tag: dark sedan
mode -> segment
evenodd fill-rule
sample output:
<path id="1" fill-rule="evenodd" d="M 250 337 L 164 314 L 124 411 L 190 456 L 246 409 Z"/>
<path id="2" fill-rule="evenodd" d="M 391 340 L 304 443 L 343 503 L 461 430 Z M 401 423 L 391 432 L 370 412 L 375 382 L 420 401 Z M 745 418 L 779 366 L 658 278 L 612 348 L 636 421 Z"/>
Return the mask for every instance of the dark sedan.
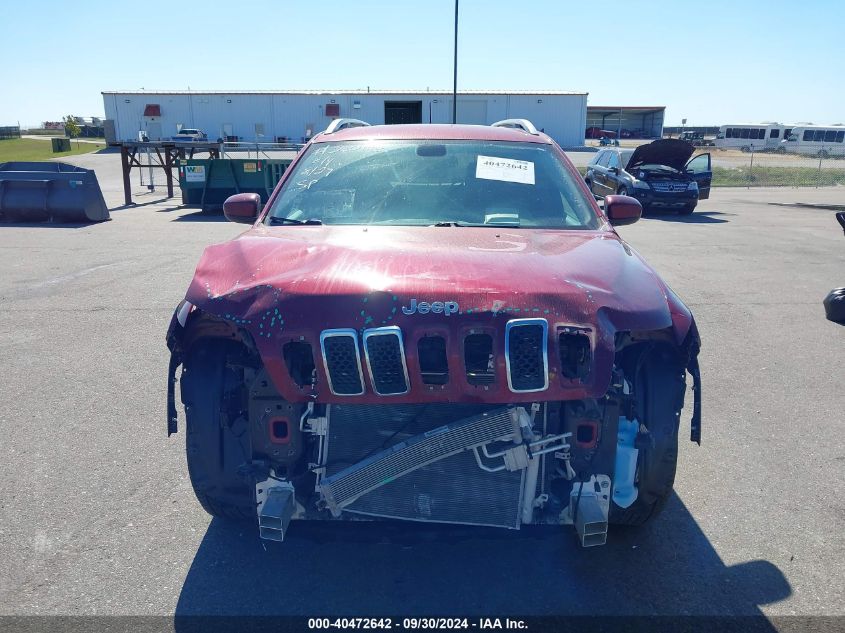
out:
<path id="1" fill-rule="evenodd" d="M 599 151 L 589 165 L 585 177 L 586 183 L 594 195 L 599 198 L 614 194 L 628 195 L 637 198 L 644 208 L 657 208 L 677 211 L 682 214 L 692 214 L 699 200 L 708 199 L 712 177 L 710 154 L 701 154 L 691 158 L 695 148 L 689 143 L 675 139 L 662 139 L 631 149 L 613 147 Z"/>

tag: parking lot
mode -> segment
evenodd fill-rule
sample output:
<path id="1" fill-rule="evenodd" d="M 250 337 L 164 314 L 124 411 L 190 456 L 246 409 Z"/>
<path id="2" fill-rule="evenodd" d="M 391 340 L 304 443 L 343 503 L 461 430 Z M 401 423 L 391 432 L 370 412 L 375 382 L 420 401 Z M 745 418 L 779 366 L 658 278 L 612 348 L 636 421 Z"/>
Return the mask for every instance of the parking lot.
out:
<path id="1" fill-rule="evenodd" d="M 79 227 L 0 225 L 0 359 L 5 371 L 0 403 L 3 457 L 0 463 L 0 614 L 84 614 L 521 615 L 574 614 L 845 615 L 841 564 L 845 557 L 845 446 L 842 423 L 845 400 L 841 384 L 845 328 L 825 320 L 821 301 L 832 287 L 845 285 L 845 240 L 828 205 L 845 205 L 845 188 L 717 188 L 692 216 L 656 215 L 619 230 L 692 308 L 701 331 L 704 410 L 702 447 L 682 441 L 675 495 L 662 516 L 645 529 L 612 529 L 606 547 L 581 550 L 571 528 L 525 530 L 521 532 L 412 526 L 406 530 L 364 524 L 296 526 L 288 543 L 265 548 L 254 530 L 210 520 L 193 497 L 185 466 L 183 433 L 167 439 L 165 419 L 166 351 L 164 335 L 175 305 L 183 296 L 204 245 L 232 238 L 245 228 L 165 200 L 163 190 L 134 189 L 135 207 L 124 208 L 118 153 L 77 156 L 71 162 L 96 169 L 113 217 L 109 223 Z M 690 409 L 686 409 L 681 434 L 687 436 Z"/>

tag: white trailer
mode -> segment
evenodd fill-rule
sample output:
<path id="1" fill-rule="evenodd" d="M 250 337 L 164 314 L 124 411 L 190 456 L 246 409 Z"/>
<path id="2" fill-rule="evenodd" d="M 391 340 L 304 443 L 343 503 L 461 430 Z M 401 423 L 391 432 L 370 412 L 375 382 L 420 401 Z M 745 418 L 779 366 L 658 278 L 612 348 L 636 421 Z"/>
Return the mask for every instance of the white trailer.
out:
<path id="1" fill-rule="evenodd" d="M 824 157 L 831 156 L 845 156 L 845 126 L 841 125 L 799 125 L 792 128 L 778 146 L 778 151 L 804 155 Z"/>
<path id="2" fill-rule="evenodd" d="M 784 136 L 784 132 L 788 129 L 785 125 L 779 123 L 768 122 L 756 124 L 727 124 L 721 126 L 714 143 L 717 148 L 726 149 L 732 148 L 744 151 L 770 151 L 778 149 L 780 143 Z"/>

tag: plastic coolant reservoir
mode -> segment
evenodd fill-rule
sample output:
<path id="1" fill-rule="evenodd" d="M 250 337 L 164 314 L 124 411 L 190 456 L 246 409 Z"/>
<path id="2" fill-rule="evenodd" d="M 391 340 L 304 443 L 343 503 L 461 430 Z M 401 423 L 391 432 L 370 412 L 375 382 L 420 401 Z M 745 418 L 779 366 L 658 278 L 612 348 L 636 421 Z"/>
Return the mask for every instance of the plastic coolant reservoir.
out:
<path id="1" fill-rule="evenodd" d="M 639 428 L 638 420 L 630 420 L 620 416 L 618 424 L 618 435 L 612 499 L 617 506 L 627 508 L 637 499 L 638 491 L 634 483 L 637 463 L 638 450 L 635 446 L 635 441 Z"/>

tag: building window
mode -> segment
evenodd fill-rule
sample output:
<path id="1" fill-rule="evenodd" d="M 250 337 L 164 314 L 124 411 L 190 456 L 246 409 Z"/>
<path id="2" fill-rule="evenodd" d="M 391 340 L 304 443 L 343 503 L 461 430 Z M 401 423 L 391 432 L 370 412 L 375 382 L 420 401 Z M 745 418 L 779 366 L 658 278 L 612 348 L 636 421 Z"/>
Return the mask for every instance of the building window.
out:
<path id="1" fill-rule="evenodd" d="M 330 103 L 325 105 L 325 116 L 336 117 L 340 116 L 340 111 L 339 104 L 334 104 Z"/>

